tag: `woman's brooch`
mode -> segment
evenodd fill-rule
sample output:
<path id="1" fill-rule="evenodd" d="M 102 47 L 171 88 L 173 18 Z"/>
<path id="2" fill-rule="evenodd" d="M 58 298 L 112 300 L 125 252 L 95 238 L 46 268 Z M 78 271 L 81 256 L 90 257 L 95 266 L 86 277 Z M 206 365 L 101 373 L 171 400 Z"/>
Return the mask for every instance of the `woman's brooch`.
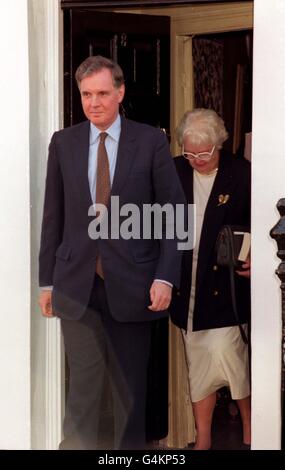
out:
<path id="1" fill-rule="evenodd" d="M 226 195 L 220 194 L 218 197 L 218 202 L 219 200 L 218 206 L 225 204 L 228 202 L 230 196 L 228 195 L 230 194 L 224 194 Z"/>

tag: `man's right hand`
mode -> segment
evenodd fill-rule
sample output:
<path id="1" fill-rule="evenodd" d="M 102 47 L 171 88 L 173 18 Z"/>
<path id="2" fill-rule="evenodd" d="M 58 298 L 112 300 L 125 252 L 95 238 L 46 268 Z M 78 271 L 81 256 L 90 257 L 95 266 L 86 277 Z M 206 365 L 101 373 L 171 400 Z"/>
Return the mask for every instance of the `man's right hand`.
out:
<path id="1" fill-rule="evenodd" d="M 39 302 L 38 302 L 41 309 L 41 312 L 44 317 L 46 317 L 50 318 L 54 317 L 54 313 L 53 315 L 51 300 L 52 290 L 42 290 L 39 297 Z"/>

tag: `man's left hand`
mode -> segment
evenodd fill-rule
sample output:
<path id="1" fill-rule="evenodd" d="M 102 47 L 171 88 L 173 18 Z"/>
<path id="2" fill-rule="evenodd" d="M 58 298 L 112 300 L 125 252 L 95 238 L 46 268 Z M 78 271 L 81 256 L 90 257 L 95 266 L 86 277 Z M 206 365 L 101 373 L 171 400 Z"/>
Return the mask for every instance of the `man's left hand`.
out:
<path id="1" fill-rule="evenodd" d="M 153 311 L 157 311 L 166 310 L 169 306 L 171 300 L 172 292 L 172 287 L 166 284 L 159 281 L 154 281 L 150 289 L 150 298 L 152 303 L 151 304 L 148 308 Z"/>

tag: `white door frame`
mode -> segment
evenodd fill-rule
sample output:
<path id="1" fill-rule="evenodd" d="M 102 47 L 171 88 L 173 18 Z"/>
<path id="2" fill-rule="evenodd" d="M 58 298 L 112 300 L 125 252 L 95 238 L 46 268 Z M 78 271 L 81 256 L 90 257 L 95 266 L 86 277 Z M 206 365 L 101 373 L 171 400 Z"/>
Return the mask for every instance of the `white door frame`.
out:
<path id="1" fill-rule="evenodd" d="M 276 156 L 281 147 L 280 142 L 284 133 L 280 128 L 280 139 L 276 138 L 276 133 L 270 133 L 271 140 L 265 142 L 264 137 L 269 129 L 263 125 L 260 117 L 264 108 L 260 109 L 260 103 L 264 103 L 265 94 L 262 90 L 262 80 L 258 74 L 263 70 L 272 71 L 278 76 L 281 68 L 285 73 L 285 58 L 280 64 L 282 53 L 274 60 L 274 46 L 284 51 L 285 35 L 282 21 L 285 17 L 284 0 L 275 0 L 274 5 L 264 0 L 255 0 L 255 19 L 254 84 L 256 88 L 253 95 L 253 120 L 254 124 L 253 153 L 253 239 L 256 247 L 253 251 L 253 261 L 255 265 L 252 275 L 253 297 L 253 329 L 252 333 L 253 345 L 252 363 L 253 409 L 252 417 L 253 431 L 253 449 L 280 449 L 280 406 L 279 402 L 280 374 L 280 358 L 275 344 L 280 336 L 280 296 L 278 280 L 274 278 L 274 270 L 278 264 L 278 259 L 274 260 L 276 249 L 274 242 L 269 240 L 268 232 L 278 219 L 278 214 L 274 217 L 274 207 L 279 197 L 284 197 L 284 185 L 282 176 L 285 170 L 285 163 L 276 157 L 274 161 L 279 168 L 270 179 L 267 171 L 262 173 L 260 165 L 268 163 L 268 156 L 264 151 L 273 152 L 272 142 L 275 143 Z M 64 372 L 61 339 L 58 320 L 48 321 L 46 339 L 46 449 L 56 449 L 61 438 L 61 427 L 64 404 L 64 393 L 63 380 Z M 63 53 L 62 15 L 59 0 L 50 0 L 46 2 L 47 8 L 47 39 L 48 43 L 47 60 L 48 109 L 49 135 L 62 124 L 63 76 L 62 58 Z M 267 113 L 271 102 L 271 94 L 275 108 L 272 119 L 277 127 L 281 125 L 285 111 L 285 100 L 278 100 L 276 89 L 272 85 L 266 89 Z M 274 306 L 273 326 L 269 329 L 272 343 L 269 349 L 264 349 L 264 342 L 268 337 L 267 325 L 269 320 L 268 310 Z M 259 197 L 262 197 L 271 215 L 266 218 L 260 211 Z M 264 195 L 264 189 L 259 186 L 262 181 L 265 187 L 275 188 L 270 198 Z M 257 247 L 267 257 L 262 259 L 257 252 Z M 270 19 L 271 15 L 278 26 L 273 28 Z M 270 50 L 265 47 L 271 37 Z M 260 360 L 264 361 L 262 370 L 260 370 Z M 270 84 L 271 75 L 269 75 L 266 83 Z M 263 34 L 268 28 L 268 35 Z M 285 90 L 281 86 L 280 93 Z M 260 223 L 263 227 L 261 234 Z M 271 147 L 265 148 L 270 143 Z"/>
<path id="2" fill-rule="evenodd" d="M 57 449 L 62 437 L 62 421 L 64 413 L 65 401 L 65 365 L 63 348 L 60 327 L 60 323 L 58 319 L 47 320 L 46 335 L 46 407 L 45 411 L 46 417 L 46 449 Z M 46 78 L 48 98 L 48 102 L 47 117 L 48 121 L 47 138 L 47 146 L 53 132 L 63 127 L 63 15 L 60 6 L 60 0 L 49 0 L 45 2 L 46 11 L 47 39 Z"/>

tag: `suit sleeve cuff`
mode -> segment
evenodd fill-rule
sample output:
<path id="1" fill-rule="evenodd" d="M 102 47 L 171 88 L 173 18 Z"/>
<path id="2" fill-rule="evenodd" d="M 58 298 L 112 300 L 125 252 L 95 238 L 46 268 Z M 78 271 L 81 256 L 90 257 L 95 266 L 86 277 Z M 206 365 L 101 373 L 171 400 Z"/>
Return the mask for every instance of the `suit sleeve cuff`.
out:
<path id="1" fill-rule="evenodd" d="M 172 289 L 173 285 L 173 284 L 167 281 L 159 279 L 154 279 L 154 281 L 163 283 L 171 287 Z"/>

